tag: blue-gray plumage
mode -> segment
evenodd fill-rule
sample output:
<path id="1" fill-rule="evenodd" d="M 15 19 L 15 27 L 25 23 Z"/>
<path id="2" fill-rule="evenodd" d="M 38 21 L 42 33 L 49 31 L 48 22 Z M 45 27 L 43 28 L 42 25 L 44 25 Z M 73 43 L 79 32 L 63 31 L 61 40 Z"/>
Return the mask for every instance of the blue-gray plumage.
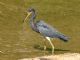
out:
<path id="1" fill-rule="evenodd" d="M 67 37 L 58 31 L 54 28 L 49 25 L 43 21 L 40 21 L 36 23 L 37 28 L 42 35 L 46 37 L 47 35 L 47 37 L 56 38 L 62 39 L 64 41 L 68 41 L 68 37 Z"/>
<path id="2" fill-rule="evenodd" d="M 47 38 L 50 43 L 54 51 L 54 47 L 51 41 L 50 42 L 50 38 L 58 38 L 66 42 L 68 41 L 68 37 L 58 31 L 54 28 L 49 25 L 43 21 L 42 20 L 36 21 L 35 22 L 36 14 L 36 13 L 34 9 L 33 8 L 29 8 L 31 9 L 28 9 L 28 13 L 29 15 L 27 17 L 30 15 L 31 15 L 30 18 L 30 25 L 32 29 L 32 30 L 36 31 L 36 32 L 41 34 L 42 36 L 46 37 L 46 40 Z M 44 49 L 45 49 L 45 48 L 44 47 Z"/>

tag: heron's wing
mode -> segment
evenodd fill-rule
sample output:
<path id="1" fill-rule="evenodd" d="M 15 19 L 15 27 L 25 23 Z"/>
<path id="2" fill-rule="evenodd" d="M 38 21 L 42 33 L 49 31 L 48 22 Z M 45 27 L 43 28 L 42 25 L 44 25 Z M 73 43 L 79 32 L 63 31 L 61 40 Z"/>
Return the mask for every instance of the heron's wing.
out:
<path id="1" fill-rule="evenodd" d="M 39 21 L 36 23 L 37 27 L 37 28 L 42 35 L 50 37 L 57 37 L 57 36 L 59 33 L 56 29 L 52 27 L 43 21 Z"/>
<path id="2" fill-rule="evenodd" d="M 38 21 L 36 24 L 37 28 L 42 35 L 48 37 L 54 38 L 58 38 L 64 41 L 68 41 L 68 37 L 58 31 L 54 28 L 49 25 L 43 21 Z"/>

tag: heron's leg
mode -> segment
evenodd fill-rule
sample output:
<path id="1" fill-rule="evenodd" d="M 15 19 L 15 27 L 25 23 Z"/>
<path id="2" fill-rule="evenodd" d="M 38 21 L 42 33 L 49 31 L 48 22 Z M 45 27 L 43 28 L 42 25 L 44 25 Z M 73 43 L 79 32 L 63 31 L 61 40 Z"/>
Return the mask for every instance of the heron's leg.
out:
<path id="1" fill-rule="evenodd" d="M 44 54 L 45 56 L 46 46 L 46 42 L 44 38 Z"/>
<path id="2" fill-rule="evenodd" d="M 47 41 L 48 40 L 52 47 L 52 55 L 54 52 L 54 46 L 51 41 L 49 37 L 46 37 Z"/>

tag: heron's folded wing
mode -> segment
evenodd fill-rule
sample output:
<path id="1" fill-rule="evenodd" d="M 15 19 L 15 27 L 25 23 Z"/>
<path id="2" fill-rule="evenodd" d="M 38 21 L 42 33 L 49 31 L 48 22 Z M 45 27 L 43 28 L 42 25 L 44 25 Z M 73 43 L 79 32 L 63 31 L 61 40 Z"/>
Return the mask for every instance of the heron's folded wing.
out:
<path id="1" fill-rule="evenodd" d="M 42 35 L 50 37 L 57 37 L 57 35 L 59 32 L 57 30 L 46 23 L 42 21 L 41 21 L 37 23 L 37 28 Z"/>

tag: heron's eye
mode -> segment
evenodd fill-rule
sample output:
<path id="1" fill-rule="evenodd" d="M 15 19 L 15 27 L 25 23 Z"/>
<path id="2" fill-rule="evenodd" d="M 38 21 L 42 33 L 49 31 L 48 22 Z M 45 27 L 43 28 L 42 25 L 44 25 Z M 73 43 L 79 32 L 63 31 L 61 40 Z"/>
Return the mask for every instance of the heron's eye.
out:
<path id="1" fill-rule="evenodd" d="M 28 9 L 28 12 L 31 12 L 31 9 Z"/>
<path id="2" fill-rule="evenodd" d="M 32 9 L 28 10 L 31 11 L 31 10 Z"/>
<path id="3" fill-rule="evenodd" d="M 35 11 L 34 12 L 36 11 L 32 8 L 28 9 L 28 13 L 29 12 Z"/>

